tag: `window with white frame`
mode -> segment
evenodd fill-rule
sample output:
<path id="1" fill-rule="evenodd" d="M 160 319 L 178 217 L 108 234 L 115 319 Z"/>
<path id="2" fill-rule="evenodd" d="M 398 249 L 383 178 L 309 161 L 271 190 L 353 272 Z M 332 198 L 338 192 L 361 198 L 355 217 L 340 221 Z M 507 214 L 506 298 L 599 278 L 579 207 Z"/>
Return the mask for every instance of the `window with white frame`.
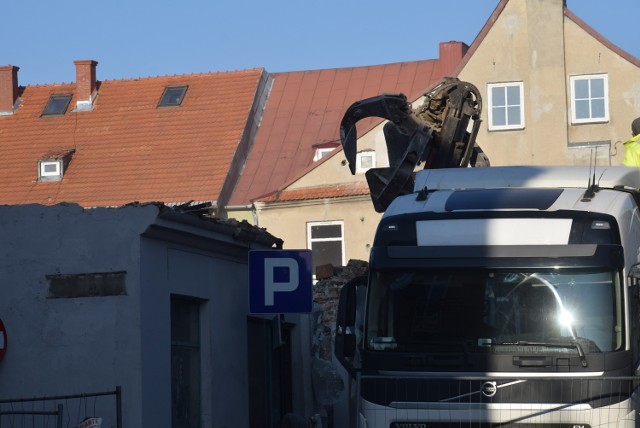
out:
<path id="1" fill-rule="evenodd" d="M 315 154 L 313 160 L 314 162 L 319 160 L 323 158 L 333 151 L 336 148 L 332 147 L 327 147 L 329 148 L 320 148 L 316 149 Z"/>
<path id="2" fill-rule="evenodd" d="M 62 160 L 52 160 L 50 161 L 39 161 L 39 179 L 58 179 L 62 177 Z"/>
<path id="3" fill-rule="evenodd" d="M 488 84 L 488 99 L 489 107 L 488 111 L 489 121 L 488 130 L 504 130 L 523 129 L 525 125 L 524 123 L 523 82 L 511 82 L 505 83 Z"/>
<path id="4" fill-rule="evenodd" d="M 583 123 L 605 122 L 609 120 L 608 101 L 608 76 L 605 74 L 597 74 L 595 75 L 582 75 L 570 77 L 572 116 L 572 124 Z"/>
<path id="5" fill-rule="evenodd" d="M 307 223 L 307 238 L 308 248 L 312 250 L 313 260 L 313 272 L 315 272 L 316 267 L 328 264 L 335 266 L 344 266 L 344 221 L 327 221 L 325 222 L 311 222 Z"/>
<path id="6" fill-rule="evenodd" d="M 356 173 L 363 173 L 372 168 L 376 167 L 376 156 L 375 151 L 365 151 L 357 153 L 356 166 Z"/>

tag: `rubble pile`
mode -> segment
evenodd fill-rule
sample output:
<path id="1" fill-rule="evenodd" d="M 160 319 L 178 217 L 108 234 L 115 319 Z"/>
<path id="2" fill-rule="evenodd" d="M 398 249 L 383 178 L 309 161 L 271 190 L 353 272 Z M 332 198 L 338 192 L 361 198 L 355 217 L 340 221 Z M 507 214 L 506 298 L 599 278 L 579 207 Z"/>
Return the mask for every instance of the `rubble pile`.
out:
<path id="1" fill-rule="evenodd" d="M 350 260 L 345 267 L 334 267 L 330 265 L 319 266 L 316 270 L 316 277 L 318 280 L 314 287 L 314 302 L 322 307 L 322 314 L 319 320 L 320 324 L 318 328 L 316 339 L 320 340 L 318 356 L 327 360 L 331 360 L 333 335 L 335 330 L 337 309 L 342 286 L 357 276 L 366 275 L 368 270 L 368 263 L 361 260 Z"/>

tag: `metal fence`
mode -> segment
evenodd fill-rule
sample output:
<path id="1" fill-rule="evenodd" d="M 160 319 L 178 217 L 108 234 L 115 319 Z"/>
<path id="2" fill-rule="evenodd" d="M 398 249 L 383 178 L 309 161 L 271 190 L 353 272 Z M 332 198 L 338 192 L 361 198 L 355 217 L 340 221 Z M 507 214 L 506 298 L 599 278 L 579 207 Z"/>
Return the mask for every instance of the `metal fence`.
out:
<path id="1" fill-rule="evenodd" d="M 86 425 L 91 426 L 90 418 L 98 418 L 102 419 L 101 428 L 122 428 L 122 400 L 121 387 L 119 386 L 111 391 L 53 396 L 46 396 L 27 398 L 0 399 L 0 428 L 74 428 L 80 426 L 84 421 Z"/>
<path id="2" fill-rule="evenodd" d="M 418 428 L 426 427 L 433 428 L 561 428 L 618 427 L 635 427 L 640 407 L 636 390 L 640 384 L 640 377 L 576 377 L 569 374 L 563 377 L 558 376 L 517 378 L 512 379 L 481 377 L 468 378 L 452 377 L 431 378 L 416 376 L 362 376 L 360 387 L 360 413 L 369 428 L 401 428 L 405 427 Z"/>

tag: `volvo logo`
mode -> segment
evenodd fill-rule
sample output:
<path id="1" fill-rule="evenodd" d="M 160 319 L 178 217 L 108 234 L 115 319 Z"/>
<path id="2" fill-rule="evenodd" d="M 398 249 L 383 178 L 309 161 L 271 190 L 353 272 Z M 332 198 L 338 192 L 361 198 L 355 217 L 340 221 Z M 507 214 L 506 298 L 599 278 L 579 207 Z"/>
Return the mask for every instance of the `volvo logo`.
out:
<path id="1" fill-rule="evenodd" d="M 483 395 L 487 397 L 492 397 L 496 394 L 497 390 L 497 387 L 496 382 L 491 381 L 487 381 L 482 384 L 480 390 Z"/>

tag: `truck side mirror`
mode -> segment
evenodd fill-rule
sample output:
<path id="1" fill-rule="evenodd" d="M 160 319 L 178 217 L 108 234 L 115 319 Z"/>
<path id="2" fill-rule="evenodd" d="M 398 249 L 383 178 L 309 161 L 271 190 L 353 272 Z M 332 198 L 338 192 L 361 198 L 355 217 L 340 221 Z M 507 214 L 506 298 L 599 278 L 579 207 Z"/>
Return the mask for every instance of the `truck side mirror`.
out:
<path id="1" fill-rule="evenodd" d="M 640 285 L 640 264 L 636 264 L 631 267 L 628 274 L 628 285 L 631 286 L 636 286 Z"/>
<path id="2" fill-rule="evenodd" d="M 357 287 L 362 286 L 366 286 L 367 276 L 359 276 L 346 283 L 341 290 L 337 314 L 336 324 L 335 347 L 335 354 L 339 362 L 343 365 L 350 375 L 355 377 L 356 369 L 353 361 L 356 354 L 356 319 L 357 297 Z"/>

